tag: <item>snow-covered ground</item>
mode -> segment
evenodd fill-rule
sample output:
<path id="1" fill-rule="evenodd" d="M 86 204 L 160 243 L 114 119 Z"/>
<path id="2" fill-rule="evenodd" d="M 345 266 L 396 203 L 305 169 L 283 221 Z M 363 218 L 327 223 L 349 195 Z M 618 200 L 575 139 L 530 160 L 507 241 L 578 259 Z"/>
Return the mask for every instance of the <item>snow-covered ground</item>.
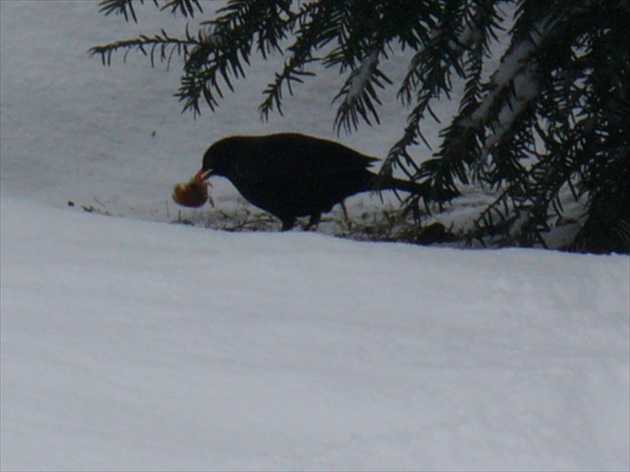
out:
<path id="1" fill-rule="evenodd" d="M 0 1 L 1 35 L 1 391 L 0 469 L 9 470 L 409 469 L 416 470 L 629 470 L 630 466 L 630 257 L 593 256 L 531 250 L 479 251 L 346 241 L 315 233 L 227 233 L 168 223 L 178 210 L 168 201 L 172 185 L 197 171 L 202 153 L 212 141 L 228 134 L 293 130 L 332 138 L 330 90 L 337 83 L 332 75 L 306 85 L 307 93 L 287 102 L 285 118 L 274 116 L 267 125 L 256 120 L 260 94 L 275 64 L 258 64 L 215 116 L 207 112 L 194 121 L 171 96 L 177 85 L 177 68 L 152 70 L 139 56 L 105 69 L 85 52 L 92 45 L 162 27 L 177 31 L 181 23 L 148 7 L 140 10 L 140 27 L 100 16 L 95 1 Z M 397 136 L 403 115 L 393 105 L 385 110 L 383 126 L 340 139 L 365 153 L 382 156 Z M 234 206 L 238 196 L 227 182 L 216 181 L 212 191 L 217 206 Z M 363 196 L 355 205 L 380 205 L 379 199 Z M 200 218 L 205 210 L 186 210 L 185 216 Z"/>

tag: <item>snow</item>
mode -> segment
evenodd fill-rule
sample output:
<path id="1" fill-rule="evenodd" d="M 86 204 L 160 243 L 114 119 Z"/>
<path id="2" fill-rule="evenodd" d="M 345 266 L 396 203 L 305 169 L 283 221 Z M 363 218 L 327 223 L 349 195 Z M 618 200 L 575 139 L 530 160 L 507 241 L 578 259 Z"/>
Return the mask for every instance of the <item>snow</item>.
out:
<path id="1" fill-rule="evenodd" d="M 0 470 L 628 470 L 630 466 L 630 257 L 621 255 L 591 256 L 536 250 L 465 250 L 348 241 L 317 233 L 289 232 L 231 233 L 173 224 L 175 206 L 165 207 L 173 184 L 195 173 L 206 146 L 226 134 L 296 130 L 331 138 L 333 110 L 327 105 L 334 78 L 308 82 L 307 93 L 287 102 L 284 115 L 266 124 L 256 121 L 260 94 L 274 69 L 274 63 L 257 64 L 215 115 L 207 113 L 195 121 L 179 112 L 179 104 L 170 96 L 177 87 L 177 71 L 153 70 L 138 56 L 106 68 L 85 53 L 90 46 L 143 31 L 143 23 L 170 31 L 181 24 L 147 6 L 137 10 L 141 27 L 99 16 L 96 2 L 1 1 L 1 166 Z M 383 155 L 397 136 L 400 112 L 388 115 L 386 107 L 382 127 L 365 129 L 342 140 L 372 155 Z M 218 207 L 234 205 L 238 195 L 227 182 L 217 181 L 211 191 Z M 200 210 L 187 210 L 186 216 L 201 216 Z M 90 214 L 81 205 L 97 208 Z"/>
<path id="2" fill-rule="evenodd" d="M 360 65 L 351 77 L 348 91 L 344 100 L 346 104 L 350 104 L 360 99 L 360 98 L 369 82 L 371 73 L 378 66 L 378 51 L 373 51 L 363 59 Z"/>
<path id="3" fill-rule="evenodd" d="M 527 104 L 531 100 L 539 93 L 539 87 L 536 78 L 536 62 L 530 58 L 535 48 L 535 43 L 528 41 L 523 41 L 505 56 L 491 79 L 491 89 L 483 98 L 479 108 L 472 113 L 469 121 L 464 125 L 475 127 L 486 120 L 498 98 L 502 94 L 510 87 L 514 87 L 514 94 L 509 101 L 509 105 L 503 107 L 500 112 L 495 127 L 495 136 L 486 147 L 488 147 L 497 142 Z"/>
<path id="4" fill-rule="evenodd" d="M 406 245 L 357 243 L 306 233 L 224 233 L 186 227 L 74 213 L 12 198 L 2 198 L 2 458 L 6 469 L 148 469 L 152 470 L 255 469 L 623 469 L 627 466 L 628 412 L 628 259 L 518 250 L 488 252 L 422 248 Z"/>

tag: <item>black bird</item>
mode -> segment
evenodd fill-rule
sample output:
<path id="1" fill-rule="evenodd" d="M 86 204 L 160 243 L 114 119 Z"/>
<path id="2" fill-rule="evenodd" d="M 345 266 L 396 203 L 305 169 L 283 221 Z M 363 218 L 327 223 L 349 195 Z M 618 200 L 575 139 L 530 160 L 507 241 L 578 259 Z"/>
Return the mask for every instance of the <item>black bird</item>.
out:
<path id="1" fill-rule="evenodd" d="M 375 190 L 378 176 L 367 169 L 379 159 L 364 155 L 339 143 L 296 133 L 280 133 L 264 136 L 237 136 L 224 138 L 213 144 L 205 153 L 201 170 L 193 178 L 187 187 L 182 187 L 181 193 L 200 191 L 209 177 L 216 175 L 228 178 L 247 201 L 281 219 L 283 231 L 293 228 L 297 217 L 309 216 L 308 229 L 318 224 L 322 213 L 331 211 L 334 205 L 357 193 Z M 423 195 L 425 188 L 420 184 L 385 176 L 379 183 L 381 190 L 399 190 Z M 204 196 L 192 197 L 192 202 L 178 193 L 177 187 L 174 198 L 178 203 L 189 206 L 201 206 L 205 201 Z"/>

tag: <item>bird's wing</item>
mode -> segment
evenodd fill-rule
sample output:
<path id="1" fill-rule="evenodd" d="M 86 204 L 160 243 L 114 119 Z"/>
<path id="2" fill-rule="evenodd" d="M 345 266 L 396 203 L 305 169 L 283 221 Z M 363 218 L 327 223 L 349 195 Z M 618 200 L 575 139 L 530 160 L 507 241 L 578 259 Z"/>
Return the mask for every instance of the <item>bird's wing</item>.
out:
<path id="1" fill-rule="evenodd" d="M 247 155 L 252 156 L 247 163 L 247 172 L 264 179 L 291 180 L 307 180 L 324 178 L 338 174 L 345 174 L 353 172 L 361 172 L 379 160 L 364 155 L 338 143 L 299 134 L 283 133 L 252 139 L 243 144 L 249 149 L 244 149 L 240 156 Z"/>

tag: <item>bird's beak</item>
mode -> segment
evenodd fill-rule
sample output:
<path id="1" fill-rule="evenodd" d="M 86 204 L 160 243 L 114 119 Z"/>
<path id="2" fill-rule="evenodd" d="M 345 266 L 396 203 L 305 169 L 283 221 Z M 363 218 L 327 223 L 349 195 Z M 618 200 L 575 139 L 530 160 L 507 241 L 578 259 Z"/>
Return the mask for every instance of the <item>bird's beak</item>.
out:
<path id="1" fill-rule="evenodd" d="M 212 174 L 212 170 L 208 170 L 200 169 L 195 175 L 192 180 L 197 184 L 201 184 L 209 178 Z"/>

